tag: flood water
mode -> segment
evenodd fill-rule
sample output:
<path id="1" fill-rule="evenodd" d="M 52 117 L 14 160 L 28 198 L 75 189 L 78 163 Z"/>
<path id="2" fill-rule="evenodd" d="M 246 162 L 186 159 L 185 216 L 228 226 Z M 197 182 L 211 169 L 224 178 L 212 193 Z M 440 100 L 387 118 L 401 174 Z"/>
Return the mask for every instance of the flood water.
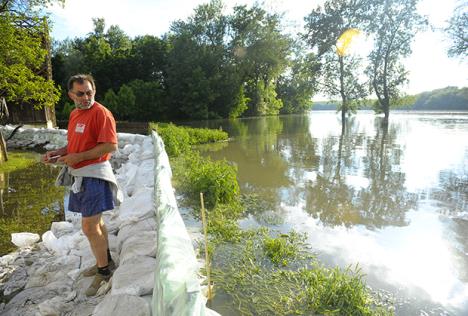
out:
<path id="1" fill-rule="evenodd" d="M 26 168 L 10 172 L 0 172 L 0 256 L 16 249 L 15 245 L 11 243 L 11 233 L 26 232 L 31 232 L 41 234 L 50 229 L 51 222 L 63 220 L 64 208 L 64 192 L 63 188 L 58 188 L 54 184 L 59 171 L 59 167 L 44 164 L 40 162 L 40 155 L 36 153 L 28 152 L 23 154 L 37 161 Z"/>
<path id="2" fill-rule="evenodd" d="M 343 131 L 339 117 L 335 112 L 316 111 L 306 115 L 255 118 L 242 120 L 204 122 L 203 126 L 224 129 L 234 139 L 217 150 L 205 153 L 215 159 L 226 159 L 238 166 L 238 178 L 242 192 L 258 194 L 265 203 L 264 211 L 251 213 L 241 221 L 242 227 L 266 226 L 286 232 L 293 230 L 306 233 L 311 247 L 325 265 L 346 267 L 357 262 L 365 274 L 365 282 L 375 290 L 391 293 L 395 300 L 396 315 L 468 315 L 468 113 L 451 114 L 437 113 L 391 113 L 388 129 L 381 128 L 380 119 L 370 112 L 359 113 L 350 119 Z"/>

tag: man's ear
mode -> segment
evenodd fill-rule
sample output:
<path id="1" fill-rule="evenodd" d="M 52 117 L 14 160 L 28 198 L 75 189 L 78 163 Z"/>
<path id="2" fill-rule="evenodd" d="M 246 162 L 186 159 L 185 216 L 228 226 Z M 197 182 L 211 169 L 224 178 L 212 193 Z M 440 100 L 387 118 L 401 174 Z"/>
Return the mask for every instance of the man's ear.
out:
<path id="1" fill-rule="evenodd" d="M 73 100 L 74 101 L 72 92 L 70 91 L 68 91 L 68 94 L 69 98 Z"/>

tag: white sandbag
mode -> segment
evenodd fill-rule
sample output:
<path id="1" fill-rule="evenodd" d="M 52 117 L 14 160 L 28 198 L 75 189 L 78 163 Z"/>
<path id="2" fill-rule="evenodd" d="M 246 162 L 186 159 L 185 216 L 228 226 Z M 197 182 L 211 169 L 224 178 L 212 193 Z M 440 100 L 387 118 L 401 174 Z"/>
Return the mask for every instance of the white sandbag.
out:
<path id="1" fill-rule="evenodd" d="M 122 295 L 110 295 L 106 296 L 104 300 L 96 306 L 93 312 L 93 315 L 98 316 L 105 316 L 109 315 L 116 316 L 125 316 L 129 315 L 136 316 L 151 316 L 150 305 L 142 298 L 130 295 Z"/>
<path id="2" fill-rule="evenodd" d="M 72 223 L 65 221 L 61 221 L 63 222 L 53 222 L 51 226 L 51 230 L 56 237 L 58 238 L 66 234 L 72 233 L 74 229 L 74 225 Z"/>
<path id="3" fill-rule="evenodd" d="M 111 295 L 125 294 L 139 296 L 153 293 L 154 283 L 154 277 L 156 262 L 155 258 L 144 256 L 137 256 L 139 257 L 134 257 L 127 261 L 125 265 L 120 265 L 114 273 L 112 280 L 112 288 Z"/>
<path id="4" fill-rule="evenodd" d="M 20 233 L 12 233 L 11 235 L 11 239 L 12 243 L 21 248 L 24 247 L 30 246 L 39 241 L 40 240 L 40 236 L 38 234 L 26 232 L 22 232 Z"/>

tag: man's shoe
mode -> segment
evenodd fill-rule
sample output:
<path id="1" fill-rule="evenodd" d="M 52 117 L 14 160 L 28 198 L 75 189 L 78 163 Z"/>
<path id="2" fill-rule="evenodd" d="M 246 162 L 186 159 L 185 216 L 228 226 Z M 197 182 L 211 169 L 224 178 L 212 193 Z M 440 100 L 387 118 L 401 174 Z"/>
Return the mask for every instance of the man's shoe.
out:
<path id="1" fill-rule="evenodd" d="M 86 296 L 90 297 L 91 296 L 95 296 L 101 286 L 103 282 L 108 282 L 111 276 L 110 274 L 106 276 L 99 273 L 98 272 L 95 276 L 93 281 L 89 287 L 85 292 Z"/>
<path id="2" fill-rule="evenodd" d="M 97 274 L 98 270 L 97 264 L 86 269 L 82 272 L 82 275 L 85 277 L 89 277 L 94 276 Z M 115 263 L 112 259 L 108 264 L 108 267 L 111 272 L 112 273 L 116 268 Z"/>

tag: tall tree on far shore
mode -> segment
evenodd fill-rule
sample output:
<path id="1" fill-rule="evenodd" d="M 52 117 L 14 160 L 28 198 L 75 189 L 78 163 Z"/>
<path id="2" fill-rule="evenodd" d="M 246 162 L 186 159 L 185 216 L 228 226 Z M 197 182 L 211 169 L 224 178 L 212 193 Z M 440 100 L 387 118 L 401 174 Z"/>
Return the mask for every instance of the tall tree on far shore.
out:
<path id="1" fill-rule="evenodd" d="M 416 33 L 424 27 L 427 23 L 426 19 L 417 12 L 417 5 L 419 0 L 372 0 L 368 28 L 369 33 L 374 36 L 374 45 L 373 49 L 369 55 L 369 64 L 366 70 L 367 75 L 369 76 L 371 88 L 377 97 L 377 101 L 374 108 L 377 113 L 385 113 L 383 124 L 388 124 L 389 112 L 391 107 L 401 105 L 402 96 L 401 87 L 408 82 L 408 73 L 401 61 L 404 58 L 409 56 L 412 52 L 411 45 Z"/>
<path id="2" fill-rule="evenodd" d="M 468 52 L 468 0 L 459 0 L 453 14 L 449 21 L 449 26 L 445 30 L 448 34 L 452 42 L 448 52 L 449 56 L 455 56 L 466 57 Z"/>

